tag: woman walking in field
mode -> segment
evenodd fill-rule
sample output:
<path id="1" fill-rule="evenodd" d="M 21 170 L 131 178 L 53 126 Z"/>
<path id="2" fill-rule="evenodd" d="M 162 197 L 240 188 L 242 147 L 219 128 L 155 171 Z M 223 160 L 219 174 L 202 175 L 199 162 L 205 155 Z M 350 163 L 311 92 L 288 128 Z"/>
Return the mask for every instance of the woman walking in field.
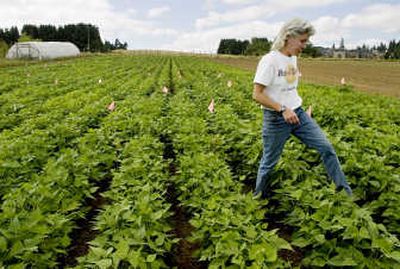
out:
<path id="1" fill-rule="evenodd" d="M 262 105 L 264 114 L 262 131 L 263 145 L 263 154 L 258 171 L 255 194 L 261 194 L 266 198 L 271 172 L 279 159 L 285 143 L 292 133 L 308 146 L 315 149 L 321 154 L 324 165 L 330 178 L 332 178 L 338 190 L 344 189 L 348 195 L 352 196 L 352 191 L 341 168 L 335 151 L 318 125 L 311 117 L 311 106 L 306 112 L 301 108 L 302 100 L 297 91 L 298 82 L 297 55 L 305 48 L 309 38 L 315 33 L 314 27 L 308 22 L 301 19 L 293 19 L 284 25 L 273 43 L 271 51 L 262 58 L 258 65 L 254 80 L 253 99 Z"/>

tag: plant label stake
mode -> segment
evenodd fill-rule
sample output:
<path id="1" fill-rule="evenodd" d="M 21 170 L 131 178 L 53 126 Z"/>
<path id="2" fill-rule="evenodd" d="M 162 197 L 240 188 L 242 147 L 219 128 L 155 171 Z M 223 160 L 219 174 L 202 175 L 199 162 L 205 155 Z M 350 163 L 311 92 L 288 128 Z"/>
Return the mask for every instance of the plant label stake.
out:
<path id="1" fill-rule="evenodd" d="M 113 101 L 108 105 L 107 109 L 110 111 L 114 111 L 114 110 L 116 106 L 115 101 Z"/>
<path id="2" fill-rule="evenodd" d="M 162 91 L 164 94 L 168 94 L 169 90 L 166 86 L 163 86 Z"/>
<path id="3" fill-rule="evenodd" d="M 214 99 L 212 98 L 210 103 L 208 107 L 208 109 L 210 113 L 214 113 L 214 105 L 215 107 Z"/>

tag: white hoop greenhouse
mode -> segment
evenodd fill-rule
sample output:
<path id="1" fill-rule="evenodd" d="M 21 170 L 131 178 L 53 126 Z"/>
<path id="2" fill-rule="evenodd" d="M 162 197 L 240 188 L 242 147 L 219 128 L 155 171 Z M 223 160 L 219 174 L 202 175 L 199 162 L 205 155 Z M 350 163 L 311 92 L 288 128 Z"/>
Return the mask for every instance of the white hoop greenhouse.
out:
<path id="1" fill-rule="evenodd" d="M 78 56 L 80 53 L 79 49 L 73 44 L 69 42 L 23 42 L 19 43 L 15 43 L 9 50 L 6 56 L 7 59 L 37 59 L 41 60 L 46 59 L 53 59 L 63 57 L 67 57 Z"/>

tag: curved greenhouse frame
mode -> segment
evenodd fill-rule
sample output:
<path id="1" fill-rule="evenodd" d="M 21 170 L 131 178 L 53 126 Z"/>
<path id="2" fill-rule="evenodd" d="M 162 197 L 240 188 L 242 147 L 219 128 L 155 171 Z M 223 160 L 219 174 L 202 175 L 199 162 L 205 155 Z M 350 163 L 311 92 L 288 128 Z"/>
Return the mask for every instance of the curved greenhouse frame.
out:
<path id="1" fill-rule="evenodd" d="M 69 57 L 78 56 L 80 53 L 79 49 L 73 44 L 69 42 L 23 42 L 19 43 L 15 43 L 9 50 L 6 56 L 7 59 L 40 59 L 38 60 L 47 59 L 53 59 L 63 57 Z"/>

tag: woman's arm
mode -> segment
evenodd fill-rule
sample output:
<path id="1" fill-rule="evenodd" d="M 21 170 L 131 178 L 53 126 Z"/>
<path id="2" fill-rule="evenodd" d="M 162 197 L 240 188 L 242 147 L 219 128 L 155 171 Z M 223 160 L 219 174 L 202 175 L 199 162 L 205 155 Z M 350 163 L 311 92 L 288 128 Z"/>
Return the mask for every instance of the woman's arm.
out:
<path id="1" fill-rule="evenodd" d="M 267 96 L 263 93 L 264 90 L 266 86 L 262 85 L 263 84 L 254 83 L 253 98 L 256 102 L 264 106 L 272 109 L 278 112 L 281 110 L 281 104 L 278 103 L 273 101 Z"/>
<path id="2" fill-rule="evenodd" d="M 266 86 L 262 85 L 263 84 L 254 83 L 253 98 L 256 102 L 264 106 L 272 109 L 280 113 L 282 105 L 272 100 L 267 96 L 263 93 L 264 90 Z M 301 123 L 300 122 L 296 114 L 292 109 L 288 108 L 286 108 L 282 115 L 287 123 L 294 124 L 296 124 Z"/>

